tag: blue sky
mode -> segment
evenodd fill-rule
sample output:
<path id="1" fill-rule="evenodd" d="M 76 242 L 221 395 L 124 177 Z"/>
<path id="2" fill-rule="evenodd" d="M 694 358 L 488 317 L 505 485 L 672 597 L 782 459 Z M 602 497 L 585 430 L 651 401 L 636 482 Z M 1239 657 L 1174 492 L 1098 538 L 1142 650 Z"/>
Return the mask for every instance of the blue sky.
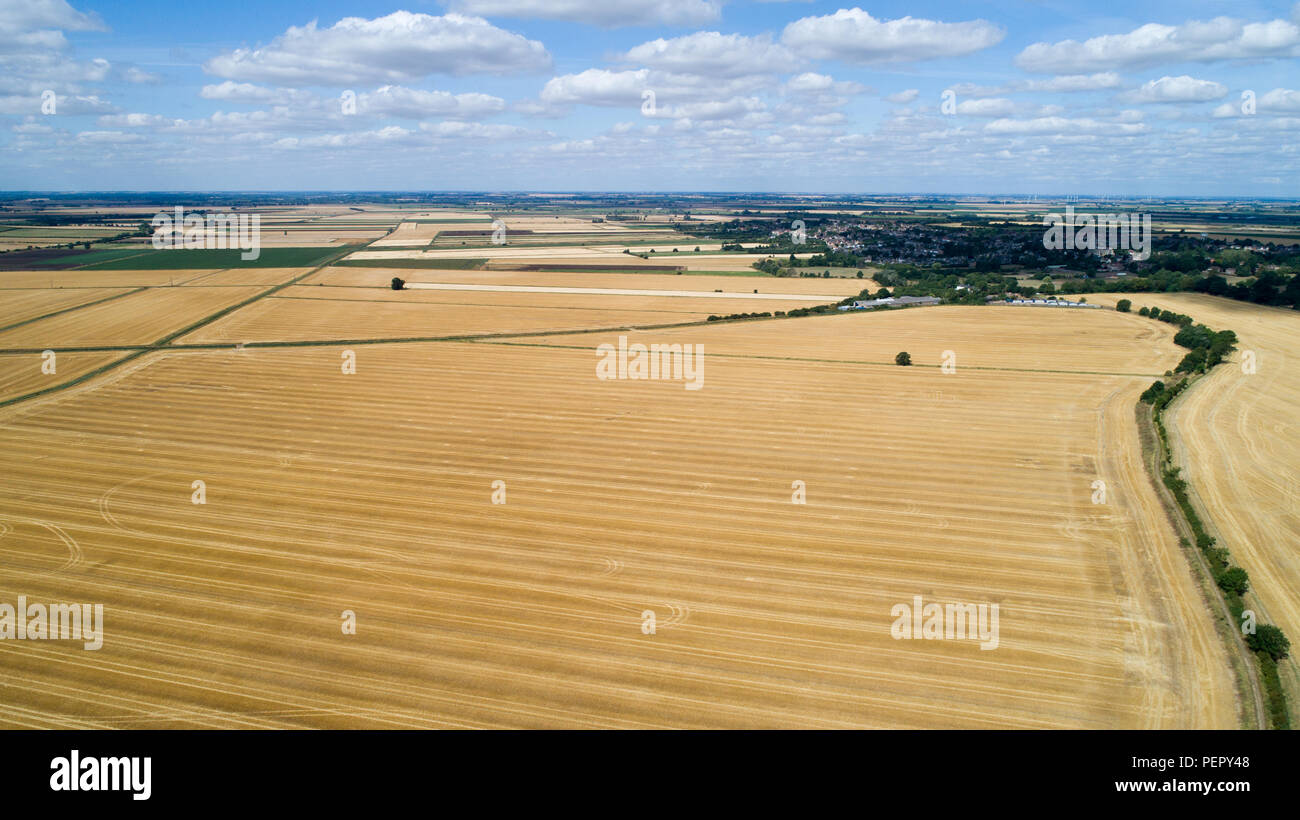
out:
<path id="1" fill-rule="evenodd" d="M 1300 3 L 881 2 L 867 4 L 701 0 L 449 0 L 445 2 L 272 2 L 246 5 L 88 0 L 0 0 L 0 187 L 13 190 L 671 190 L 893 193 L 912 192 L 1292 197 L 1300 188 Z"/>

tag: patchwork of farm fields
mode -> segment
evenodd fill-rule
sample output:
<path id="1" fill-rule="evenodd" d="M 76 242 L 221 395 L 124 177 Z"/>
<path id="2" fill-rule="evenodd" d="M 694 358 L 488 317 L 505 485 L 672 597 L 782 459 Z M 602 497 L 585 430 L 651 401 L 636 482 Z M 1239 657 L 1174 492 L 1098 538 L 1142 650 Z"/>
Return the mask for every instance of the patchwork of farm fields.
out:
<path id="1" fill-rule="evenodd" d="M 944 727 L 1232 728 L 1241 711 L 1226 651 L 1144 469 L 1133 409 L 1139 392 L 1180 358 L 1169 326 L 1111 312 L 949 307 L 645 330 L 573 331 L 690 321 L 710 312 L 774 310 L 782 301 L 645 295 L 384 290 L 394 271 L 335 268 L 281 271 L 263 282 L 204 287 L 232 270 L 181 287 L 158 287 L 0 331 L 4 349 L 134 344 L 129 361 L 75 384 L 0 409 L 0 596 L 104 604 L 104 646 L 92 652 L 66 641 L 0 642 L 7 686 L 0 705 L 2 727 Z M 628 342 L 703 345 L 698 391 L 676 381 L 598 380 L 597 344 Z M 895 605 L 925 602 L 999 605 L 1000 632 L 992 652 L 969 640 L 895 640 Z M 421 281 L 683 291 L 702 289 L 709 277 L 425 270 Z M 753 279 L 765 294 L 853 294 L 868 284 L 850 280 Z M 0 353 L 0 390 L 15 396 L 34 385 L 40 356 Z M 64 353 L 53 385 L 89 371 L 124 353 Z M 524 331 L 533 338 L 365 344 L 387 338 Z M 81 287 L 142 286 L 119 271 L 72 271 Z M 197 323 L 199 327 L 159 349 L 152 342 Z M 356 343 L 295 346 L 296 341 L 356 339 Z M 900 349 L 924 367 L 894 367 Z M 355 635 L 340 629 L 345 611 L 356 615 Z M 249 340 L 268 346 L 196 348 Z M 731 276 L 715 287 L 748 292 Z"/>

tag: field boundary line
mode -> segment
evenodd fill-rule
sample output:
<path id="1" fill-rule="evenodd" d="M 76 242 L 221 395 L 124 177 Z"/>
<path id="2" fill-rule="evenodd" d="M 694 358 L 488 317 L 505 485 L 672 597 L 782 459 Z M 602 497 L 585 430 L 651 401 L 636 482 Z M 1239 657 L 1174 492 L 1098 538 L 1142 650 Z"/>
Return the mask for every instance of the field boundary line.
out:
<path id="1" fill-rule="evenodd" d="M 100 350 L 124 349 L 132 351 L 127 355 L 65 382 L 25 394 L 0 401 L 0 408 L 5 408 L 70 388 L 110 371 L 153 351 L 175 349 L 168 346 L 171 341 L 221 318 L 238 309 L 291 285 L 312 274 L 349 252 L 345 250 L 332 255 L 321 265 L 255 295 L 234 305 L 230 305 L 179 330 L 169 334 L 149 345 L 134 346 L 121 348 L 107 347 Z M 27 350 L 1 352 L 32 352 Z"/>
<path id="2" fill-rule="evenodd" d="M 42 320 L 96 305 L 116 299 L 142 292 L 149 289 L 149 286 L 140 286 L 126 292 L 115 294 L 89 302 L 65 308 L 0 327 L 0 332 L 24 326 Z"/>
<path id="3" fill-rule="evenodd" d="M 843 359 L 829 359 L 809 357 L 793 357 L 767 356 L 752 354 L 732 354 L 711 352 L 710 357 L 813 363 L 826 363 L 897 367 L 896 362 Z M 1071 375 L 1091 375 L 1121 377 L 1152 378 L 1159 378 L 1160 374 L 1129 373 L 1100 371 L 1086 371 L 963 365 L 961 369 L 1004 372 L 1058 374 Z M 501 341 L 493 341 L 489 340 L 480 343 L 546 348 L 585 350 L 591 350 L 585 346 Z M 929 368 L 934 369 L 942 368 L 943 364 L 920 364 L 914 362 L 911 367 Z M 477 341 L 488 337 L 476 337 Z M 562 335 L 561 331 L 553 335 Z"/>

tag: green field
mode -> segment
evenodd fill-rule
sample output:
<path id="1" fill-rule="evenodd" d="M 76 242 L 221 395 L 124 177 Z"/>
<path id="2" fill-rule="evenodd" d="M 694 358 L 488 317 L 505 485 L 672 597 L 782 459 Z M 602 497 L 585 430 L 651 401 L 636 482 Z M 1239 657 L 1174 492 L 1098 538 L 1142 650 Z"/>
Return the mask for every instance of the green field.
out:
<path id="1" fill-rule="evenodd" d="M 452 259 L 448 258 L 433 258 L 431 259 L 349 260 L 344 260 L 334 263 L 335 268 L 341 266 L 371 268 L 434 269 L 455 270 L 470 270 L 477 269 L 488 260 L 481 258 Z"/>
<path id="2" fill-rule="evenodd" d="M 290 247 L 286 248 L 263 248 L 257 259 L 244 260 L 240 258 L 241 251 L 237 249 L 171 249 L 134 251 L 127 255 L 83 266 L 92 270 L 137 270 L 255 268 L 313 267 L 339 252 L 339 247 Z"/>

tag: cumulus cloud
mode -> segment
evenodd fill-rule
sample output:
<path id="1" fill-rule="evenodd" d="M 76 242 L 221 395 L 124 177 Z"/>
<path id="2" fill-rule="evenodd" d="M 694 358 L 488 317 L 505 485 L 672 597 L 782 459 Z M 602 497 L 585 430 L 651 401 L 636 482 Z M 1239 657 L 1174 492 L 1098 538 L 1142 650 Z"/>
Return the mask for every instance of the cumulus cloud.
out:
<path id="1" fill-rule="evenodd" d="M 1185 75 L 1175 77 L 1166 76 L 1149 82 L 1121 96 L 1128 102 L 1147 103 L 1167 103 L 1202 102 L 1219 99 L 1226 96 L 1228 90 L 1226 86 L 1217 82 L 1198 79 Z"/>
<path id="2" fill-rule="evenodd" d="M 211 74 L 234 80 L 275 83 L 287 86 L 340 85 L 413 81 L 432 74 L 507 74 L 547 70 L 552 58 L 541 43 L 497 27 L 482 18 L 452 13 L 438 16 L 400 11 L 374 19 L 347 17 L 327 28 L 319 28 L 316 22 L 290 28 L 265 47 L 254 49 L 242 48 L 209 60 L 203 68 Z"/>
<path id="3" fill-rule="evenodd" d="M 633 70 L 588 69 L 580 73 L 557 76 L 547 82 L 539 95 L 539 105 L 530 110 L 521 104 L 516 107 L 534 114 L 550 113 L 575 104 L 610 107 L 639 107 L 648 100 L 647 92 L 653 93 L 656 107 L 675 106 L 685 103 L 715 101 L 749 94 L 766 86 L 767 80 L 761 77 L 718 78 L 699 74 L 678 74 L 641 68 Z"/>
<path id="4" fill-rule="evenodd" d="M 315 97 L 310 92 L 285 88 L 270 88 L 247 83 L 238 83 L 231 81 L 226 81 L 219 84 L 205 85 L 200 91 L 200 97 L 206 99 L 249 104 L 266 104 L 285 105 L 293 103 L 307 103 Z"/>
<path id="5" fill-rule="evenodd" d="M 592 24 L 604 27 L 639 26 L 658 24 L 689 26 L 705 24 L 720 19 L 722 0 L 456 0 L 453 5 L 458 10 L 483 16 L 551 19 Z"/>
<path id="6" fill-rule="evenodd" d="M 966 55 L 993 46 L 1003 39 L 1005 32 L 1002 28 L 983 20 L 953 23 L 906 17 L 894 20 L 878 20 L 859 8 L 839 10 L 831 15 L 802 18 L 787 25 L 782 34 L 782 42 L 799 53 L 822 59 L 834 59 L 857 63 L 876 63 L 913 61 Z"/>
<path id="7" fill-rule="evenodd" d="M 1300 112 L 1300 91 L 1276 88 L 1261 96 L 1258 101 L 1259 110 L 1274 111 Z M 1300 3 L 1296 8 L 1300 11 Z"/>
<path id="8" fill-rule="evenodd" d="M 1177 62 L 1300 56 L 1300 24 L 1278 19 L 1263 23 L 1247 23 L 1224 16 L 1208 21 L 1190 21 L 1178 26 L 1146 24 L 1126 34 L 1097 36 L 1082 42 L 1067 40 L 1051 43 L 1036 43 L 1024 49 L 1016 58 L 1017 64 L 1026 71 L 1067 74 Z"/>
<path id="9" fill-rule="evenodd" d="M 97 14 L 80 12 L 73 8 L 64 0 L 8 0 L 0 4 L 0 37 L 7 39 L 11 36 L 19 36 L 43 30 L 98 31 L 107 31 L 107 28 Z"/>
<path id="10" fill-rule="evenodd" d="M 0 98 L 0 109 L 22 109 L 27 98 L 38 97 L 45 89 L 75 96 L 83 91 L 81 84 L 102 82 L 112 74 L 112 65 L 102 58 L 80 63 L 71 56 L 71 50 L 63 31 L 107 31 L 97 14 L 79 12 L 63 0 L 1 0 L 0 5 L 0 93 L 9 97 Z"/>
<path id="11" fill-rule="evenodd" d="M 445 91 L 431 91 L 412 89 L 399 86 L 384 86 L 371 93 L 366 93 L 358 96 L 358 112 L 383 116 L 392 116 L 417 119 L 433 116 L 448 117 L 455 119 L 471 119 L 501 112 L 505 109 L 505 101 L 498 97 L 480 93 L 453 94 Z"/>
<path id="12" fill-rule="evenodd" d="M 580 73 L 557 76 L 547 82 L 539 96 L 543 103 L 554 105 L 569 105 L 577 103 L 601 106 L 641 105 L 642 93 L 646 90 L 650 73 L 648 69 L 613 71 L 605 69 L 588 69 Z"/>
<path id="13" fill-rule="evenodd" d="M 919 89 L 907 89 L 884 97 L 888 102 L 902 104 L 912 103 L 919 95 Z"/>
<path id="14" fill-rule="evenodd" d="M 670 72 L 707 74 L 729 77 L 773 73 L 784 73 L 795 69 L 800 61 L 791 50 L 772 41 L 769 35 L 749 37 L 737 34 L 724 35 L 713 30 L 670 39 L 660 38 L 632 48 L 622 56 L 623 60 Z"/>

